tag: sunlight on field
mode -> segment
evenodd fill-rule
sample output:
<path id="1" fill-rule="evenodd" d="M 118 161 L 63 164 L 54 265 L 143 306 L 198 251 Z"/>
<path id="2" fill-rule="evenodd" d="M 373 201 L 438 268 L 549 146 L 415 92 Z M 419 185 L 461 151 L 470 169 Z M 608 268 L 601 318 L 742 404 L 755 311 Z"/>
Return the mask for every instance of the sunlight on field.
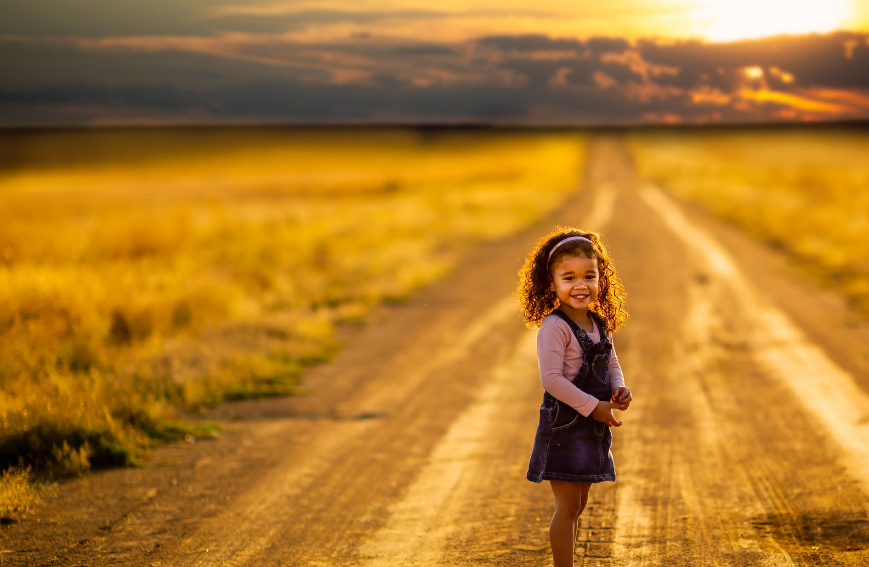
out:
<path id="1" fill-rule="evenodd" d="M 787 252 L 804 264 L 807 272 L 834 285 L 846 294 L 864 314 L 869 315 L 869 162 L 869 132 L 853 129 L 730 130 L 723 132 L 652 131 L 631 134 L 629 142 L 641 174 L 682 196 L 696 201 L 757 237 Z"/>
<path id="2" fill-rule="evenodd" d="M 577 189 L 584 153 L 585 138 L 574 134 L 505 134 L 464 132 L 230 130 L 5 133 L 0 140 L 0 278 L 0 414 L 0 469 L 21 462 L 63 475 L 98 466 L 138 463 L 152 439 L 209 434 L 209 424 L 194 425 L 175 419 L 175 408 L 195 409 L 235 397 L 294 393 L 303 367 L 335 354 L 334 324 L 362 320 L 373 303 L 402 300 L 416 288 L 444 275 L 462 251 L 480 240 L 498 239 L 541 217 Z"/>

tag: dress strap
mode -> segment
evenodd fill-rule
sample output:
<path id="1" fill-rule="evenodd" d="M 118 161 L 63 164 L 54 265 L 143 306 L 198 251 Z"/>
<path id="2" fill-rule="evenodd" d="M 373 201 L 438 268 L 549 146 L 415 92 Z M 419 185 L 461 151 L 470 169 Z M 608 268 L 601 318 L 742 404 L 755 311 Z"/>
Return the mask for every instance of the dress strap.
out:
<path id="1" fill-rule="evenodd" d="M 608 352 L 612 353 L 612 343 L 609 338 L 606 328 L 606 323 L 603 319 L 603 317 L 596 313 L 589 311 L 592 316 L 597 324 L 600 336 L 600 340 L 598 344 L 604 345 Z"/>
<path id="2" fill-rule="evenodd" d="M 602 317 L 593 311 L 588 311 L 594 320 L 599 332 L 602 341 L 608 341 L 608 335 L 606 329 L 606 324 Z"/>
<path id="3" fill-rule="evenodd" d="M 551 312 L 564 320 L 569 326 L 584 350 L 591 348 L 594 344 L 586 332 L 580 327 L 565 313 L 557 308 Z M 605 340 L 605 330 L 600 325 L 596 319 L 594 319 L 595 323 L 598 327 L 601 334 L 601 340 Z"/>

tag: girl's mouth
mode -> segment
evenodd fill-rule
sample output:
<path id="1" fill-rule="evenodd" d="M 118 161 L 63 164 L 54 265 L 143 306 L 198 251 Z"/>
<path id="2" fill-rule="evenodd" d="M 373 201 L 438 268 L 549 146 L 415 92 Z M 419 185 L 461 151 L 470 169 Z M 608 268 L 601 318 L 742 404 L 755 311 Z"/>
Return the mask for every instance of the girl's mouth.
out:
<path id="1" fill-rule="evenodd" d="M 572 298 L 579 300 L 583 300 L 588 298 L 590 296 L 587 294 L 584 294 L 580 295 L 571 295 Z"/>

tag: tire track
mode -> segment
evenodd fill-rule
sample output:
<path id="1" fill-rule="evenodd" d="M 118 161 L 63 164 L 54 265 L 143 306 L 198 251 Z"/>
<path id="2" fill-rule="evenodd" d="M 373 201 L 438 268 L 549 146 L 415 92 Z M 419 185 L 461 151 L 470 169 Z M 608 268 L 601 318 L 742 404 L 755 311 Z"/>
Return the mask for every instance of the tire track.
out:
<path id="1" fill-rule="evenodd" d="M 325 422 L 317 438 L 301 440 L 300 455 L 280 462 L 222 514 L 204 523 L 186 543 L 159 556 L 174 565 L 271 565 L 354 565 L 367 561 L 365 553 L 388 558 L 391 552 L 381 552 L 384 547 L 407 560 L 420 549 L 390 536 L 390 522 L 400 518 L 421 527 L 429 525 L 417 506 L 425 499 L 425 511 L 441 502 L 443 511 L 448 514 L 461 477 L 474 469 L 466 464 L 485 455 L 477 455 L 473 438 L 462 437 L 463 427 L 481 420 L 484 424 L 497 409 L 482 399 L 475 405 L 469 393 L 492 392 L 491 380 L 503 387 L 505 380 L 517 380 L 516 375 L 504 375 L 507 369 L 491 374 L 490 361 L 509 358 L 522 331 L 512 295 L 504 294 L 492 304 L 490 286 L 458 287 L 455 282 L 436 300 L 457 308 L 425 313 L 431 320 L 416 325 L 416 335 L 435 338 L 429 347 L 416 341 L 411 347 L 390 354 L 391 362 L 383 364 L 382 375 L 366 376 L 350 396 L 331 396 L 325 379 L 318 388 L 324 395 L 313 401 L 333 415 L 373 415 L 376 419 L 340 424 Z M 502 250 L 500 259 L 491 259 L 456 280 L 491 280 L 492 265 L 514 255 L 520 247 L 515 242 Z M 427 554 L 437 557 L 439 536 L 421 540 Z M 382 535 L 379 545 L 362 545 L 374 532 Z M 207 556 L 201 552 L 204 541 L 211 542 Z M 292 470 L 304 469 L 312 474 L 300 476 Z M 515 240 L 537 238 L 536 232 Z M 510 329 L 504 336 L 497 331 L 504 326 Z M 489 306 L 481 313 L 477 312 L 482 302 Z"/>
<path id="2" fill-rule="evenodd" d="M 387 524 L 360 546 L 363 567 L 408 565 L 431 567 L 463 564 L 472 548 L 481 562 L 502 561 L 508 565 L 518 565 L 549 552 L 548 537 L 539 530 L 528 538 L 493 538 L 486 520 L 479 517 L 479 506 L 486 501 L 486 515 L 516 518 L 516 501 L 503 501 L 500 490 L 516 491 L 515 484 L 527 485 L 523 475 L 538 414 L 529 410 L 529 400 L 540 396 L 540 390 L 536 354 L 536 330 L 525 330 L 516 344 L 505 350 L 475 401 L 454 422 L 429 457 L 403 498 L 390 506 Z M 578 531 L 579 555 L 604 554 L 612 539 L 613 494 L 607 511 L 600 501 L 590 501 L 585 523 Z M 593 193 L 592 205 L 581 226 L 601 231 L 612 219 L 617 188 L 611 183 L 601 182 Z M 536 510 L 534 524 L 548 533 L 548 522 L 540 521 L 546 507 L 531 505 Z M 503 421 L 512 412 L 525 414 L 528 419 Z M 609 145 L 592 147 L 593 156 L 613 149 Z M 610 159 L 600 159 L 594 164 L 608 166 Z M 592 175 L 606 177 L 606 172 L 592 171 Z M 501 476 L 492 476 L 491 470 L 503 471 Z M 514 307 L 514 320 L 521 318 Z M 463 542 L 462 546 L 455 545 L 457 539 Z M 539 485 L 533 492 L 539 496 Z"/>
<path id="3" fill-rule="evenodd" d="M 363 567 L 413 565 L 421 567 L 440 567 L 446 564 L 444 554 L 448 541 L 462 531 L 464 507 L 478 489 L 477 482 L 484 468 L 498 465 L 499 454 L 492 449 L 501 427 L 505 409 L 527 399 L 528 388 L 524 384 L 533 384 L 536 367 L 536 331 L 526 330 L 516 345 L 506 350 L 473 404 L 458 417 L 427 459 L 427 463 L 421 470 L 403 498 L 389 507 L 389 522 L 360 547 Z"/>
<path id="4" fill-rule="evenodd" d="M 667 225 L 696 255 L 707 259 L 708 268 L 727 284 L 731 296 L 744 305 L 743 311 L 750 320 L 752 352 L 756 360 L 773 376 L 790 388 L 794 396 L 840 446 L 843 454 L 840 458 L 854 477 L 863 483 L 864 491 L 869 494 L 869 426 L 869 396 L 858 387 L 851 376 L 839 367 L 819 348 L 814 344 L 781 312 L 765 303 L 760 293 L 748 285 L 749 280 L 716 242 L 687 221 L 675 205 L 660 190 L 647 185 L 640 196 L 665 220 Z"/>
<path id="5" fill-rule="evenodd" d="M 783 315 L 764 306 L 756 291 L 752 291 L 726 252 L 689 222 L 673 203 L 659 192 L 645 188 L 638 194 L 657 216 L 642 225 L 653 233 L 658 223 L 677 239 L 673 244 L 656 242 L 676 257 L 661 270 L 682 271 L 685 298 L 678 336 L 683 338 L 682 353 L 670 352 L 651 368 L 664 374 L 657 379 L 639 373 L 635 391 L 651 393 L 629 411 L 635 427 L 625 430 L 624 447 L 627 455 L 620 479 L 616 554 L 629 565 L 859 565 L 868 558 L 865 538 L 854 554 L 824 554 L 806 533 L 807 518 L 835 535 L 836 518 L 848 516 L 865 527 L 866 478 L 856 473 L 864 462 L 861 437 L 849 438 L 836 458 L 851 474 L 851 483 L 843 482 L 828 465 L 832 448 L 825 438 L 839 441 L 828 425 L 820 427 L 821 415 L 802 389 L 818 387 L 807 368 L 819 369 L 836 384 L 825 391 L 826 404 L 848 395 L 855 408 L 863 408 L 862 395 L 844 371 L 832 368 L 822 351 L 799 336 Z M 639 355 L 650 356 L 656 349 L 648 337 L 627 334 L 644 345 L 624 358 L 629 368 L 640 366 Z M 764 420 L 752 419 L 751 409 L 762 399 L 775 399 L 782 412 L 766 412 Z M 817 484 L 819 494 L 811 499 L 794 500 L 801 482 Z M 798 369 L 780 364 L 775 357 L 790 356 L 808 366 Z M 851 435 L 859 424 L 853 420 L 844 434 Z M 684 247 L 689 257 L 673 253 L 676 246 Z M 800 438 L 788 437 L 790 431 L 800 431 Z M 747 340 L 739 337 L 748 330 Z"/>
<path id="6" fill-rule="evenodd" d="M 178 545 L 155 558 L 171 557 L 171 564 L 180 566 L 264 564 L 273 560 L 275 544 L 287 528 L 286 510 L 311 510 L 311 494 L 323 490 L 319 485 L 336 481 L 335 475 L 342 473 L 351 475 L 368 454 L 376 453 L 376 441 L 389 434 L 390 426 L 377 419 L 337 422 L 325 421 L 305 438 L 300 438 L 288 457 L 261 477 L 221 514 L 204 522 L 193 535 Z M 403 373 L 407 378 L 397 387 L 388 391 L 394 398 L 387 398 L 384 389 L 370 388 L 371 395 L 355 399 L 359 415 L 381 415 L 384 408 L 390 408 L 407 392 L 418 389 L 436 373 L 445 371 L 458 362 L 474 348 L 485 334 L 514 316 L 511 298 L 507 298 L 490 307 L 458 336 L 454 346 L 435 353 L 420 366 L 419 358 L 409 365 L 414 370 Z M 292 437 L 286 429 L 278 434 Z M 362 479 L 360 489 L 364 490 L 365 479 Z M 284 423 L 289 428 L 295 423 Z M 352 521 L 352 514 L 345 520 Z"/>

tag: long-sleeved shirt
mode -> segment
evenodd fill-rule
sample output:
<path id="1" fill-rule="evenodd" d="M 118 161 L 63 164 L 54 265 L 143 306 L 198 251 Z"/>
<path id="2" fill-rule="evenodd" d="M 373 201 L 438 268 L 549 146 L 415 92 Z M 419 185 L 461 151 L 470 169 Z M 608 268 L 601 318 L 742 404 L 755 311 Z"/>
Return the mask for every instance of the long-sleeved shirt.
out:
<path id="1" fill-rule="evenodd" d="M 537 350 L 541 384 L 551 395 L 572 407 L 584 416 L 588 416 L 595 408 L 599 400 L 594 396 L 585 392 L 570 382 L 578 373 L 582 363 L 582 348 L 567 323 L 556 315 L 551 314 L 543 318 L 537 334 Z M 608 368 L 612 389 L 624 385 L 624 378 L 613 346 Z M 594 344 L 600 341 L 600 330 L 595 322 L 593 332 L 587 334 Z M 612 336 L 608 336 L 612 343 Z"/>

